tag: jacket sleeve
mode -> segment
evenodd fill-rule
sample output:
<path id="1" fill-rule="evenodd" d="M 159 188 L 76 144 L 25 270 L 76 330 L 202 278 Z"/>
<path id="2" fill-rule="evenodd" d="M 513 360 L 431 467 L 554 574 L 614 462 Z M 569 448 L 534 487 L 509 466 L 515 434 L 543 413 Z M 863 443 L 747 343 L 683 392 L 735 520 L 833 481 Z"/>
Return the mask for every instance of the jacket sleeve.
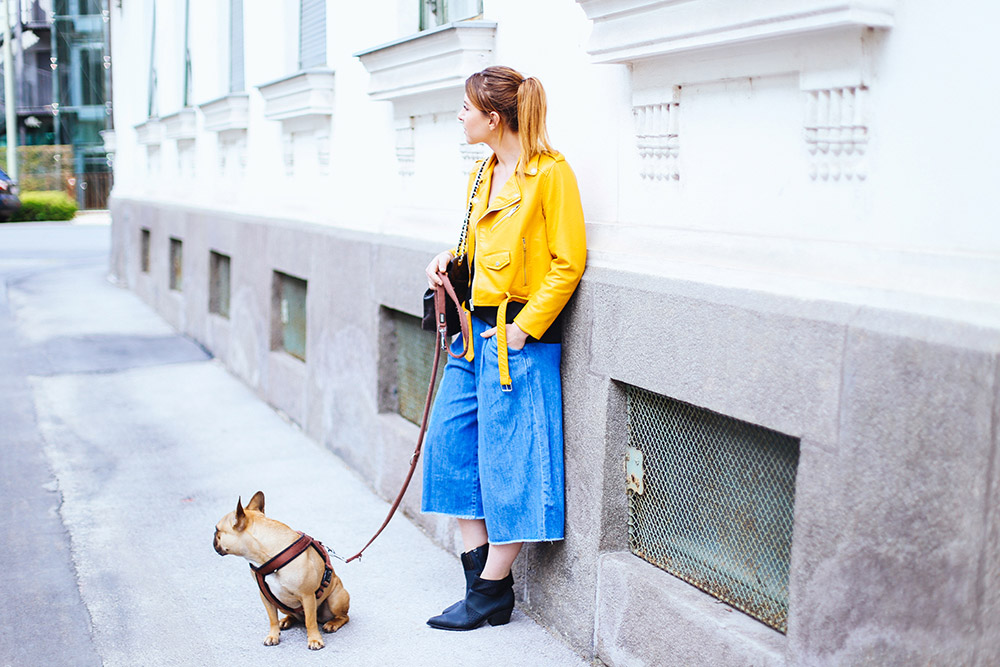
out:
<path id="1" fill-rule="evenodd" d="M 538 176 L 542 181 L 539 185 L 549 253 L 551 257 L 550 266 L 539 287 L 514 321 L 523 331 L 536 338 L 540 338 L 551 325 L 571 297 L 582 276 L 586 261 L 586 236 L 583 212 L 576 178 L 568 163 L 558 159 L 551 167 Z"/>

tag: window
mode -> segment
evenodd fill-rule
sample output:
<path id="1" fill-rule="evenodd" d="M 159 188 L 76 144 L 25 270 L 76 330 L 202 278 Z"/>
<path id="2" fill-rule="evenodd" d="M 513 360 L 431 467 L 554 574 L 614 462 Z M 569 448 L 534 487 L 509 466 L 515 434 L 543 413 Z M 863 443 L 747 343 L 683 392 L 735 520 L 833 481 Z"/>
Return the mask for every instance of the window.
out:
<path id="1" fill-rule="evenodd" d="M 274 272 L 274 312 L 277 317 L 273 328 L 273 340 L 272 349 L 282 350 L 295 357 L 304 361 L 306 357 L 306 315 L 307 281 L 281 272 Z"/>
<path id="2" fill-rule="evenodd" d="M 209 312 L 216 314 L 228 319 L 230 312 L 230 268 L 231 262 L 229 256 L 210 250 Z"/>
<path id="3" fill-rule="evenodd" d="M 475 17 L 482 14 L 482 0 L 420 0 L 420 24 L 419 28 L 421 31 L 431 29 L 442 25 Z"/>
<path id="4" fill-rule="evenodd" d="M 169 268 L 169 289 L 177 291 L 182 291 L 183 272 L 182 249 L 182 241 L 175 238 L 170 239 L 169 257 L 170 261 Z"/>
<path id="5" fill-rule="evenodd" d="M 140 244 L 140 268 L 143 273 L 149 273 L 150 267 L 150 246 L 151 234 L 149 229 L 143 228 L 141 229 Z"/>
<path id="6" fill-rule="evenodd" d="M 796 438 L 627 385 L 628 445 L 626 468 L 629 509 L 629 542 L 633 553 L 782 632 L 787 631 L 789 569 L 799 442 Z"/>
<path id="7" fill-rule="evenodd" d="M 326 0 L 301 0 L 300 9 L 299 36 L 299 69 L 307 69 L 326 65 Z"/>
<path id="8" fill-rule="evenodd" d="M 242 92 L 245 88 L 244 55 L 244 31 L 243 0 L 230 0 L 230 59 L 229 92 Z"/>
<path id="9" fill-rule="evenodd" d="M 384 357 L 381 371 L 380 410 L 387 412 L 395 412 L 416 425 L 421 424 L 428 386 L 433 366 L 433 358 L 436 333 L 422 330 L 420 319 L 394 310 L 383 309 L 386 335 L 383 345 Z M 435 389 L 439 386 L 447 356 L 442 352 Z"/>

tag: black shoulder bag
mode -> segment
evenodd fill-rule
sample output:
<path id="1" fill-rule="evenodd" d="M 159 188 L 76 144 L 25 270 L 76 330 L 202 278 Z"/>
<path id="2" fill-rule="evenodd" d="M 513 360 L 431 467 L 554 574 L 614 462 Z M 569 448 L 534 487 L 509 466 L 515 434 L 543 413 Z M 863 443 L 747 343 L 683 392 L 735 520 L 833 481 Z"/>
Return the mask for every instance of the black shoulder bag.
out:
<path id="1" fill-rule="evenodd" d="M 469 199 L 465 218 L 455 256 L 448 264 L 447 274 L 460 304 L 467 304 L 470 294 L 471 275 L 467 247 L 467 237 L 475 198 L 480 186 L 484 170 L 489 161 L 488 159 L 483 161 L 475 179 Z M 428 289 L 423 296 L 423 305 L 422 330 L 435 331 L 439 328 L 435 318 L 434 299 L 434 290 Z M 446 303 L 446 322 L 448 335 L 453 335 L 460 330 L 460 312 L 454 301 L 448 299 Z"/>

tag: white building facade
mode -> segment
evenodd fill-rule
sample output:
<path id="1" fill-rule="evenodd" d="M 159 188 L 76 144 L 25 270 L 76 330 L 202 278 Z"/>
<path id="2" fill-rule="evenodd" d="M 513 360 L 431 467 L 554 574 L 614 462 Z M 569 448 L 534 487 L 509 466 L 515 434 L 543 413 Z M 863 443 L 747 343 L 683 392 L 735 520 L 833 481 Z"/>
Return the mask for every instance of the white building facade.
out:
<path id="1" fill-rule="evenodd" d="M 577 649 L 608 664 L 998 664 L 1000 658 L 1000 233 L 991 187 L 1000 173 L 1000 82 L 993 42 L 1000 9 L 990 2 L 954 8 L 924 0 L 663 0 L 437 1 L 216 0 L 196 3 L 126 0 L 110 4 L 116 136 L 112 272 L 180 329 L 201 342 L 253 389 L 392 498 L 405 473 L 417 428 L 406 405 L 433 344 L 416 326 L 427 261 L 459 236 L 468 170 L 488 149 L 466 145 L 457 118 L 465 77 L 489 64 L 506 64 L 542 80 L 548 94 L 550 138 L 577 172 L 587 221 L 588 267 L 569 313 L 563 360 L 567 479 L 567 540 L 526 548 L 515 574 L 520 605 Z M 403 507 L 447 548 L 459 547 L 452 522 L 419 515 L 419 479 Z"/>

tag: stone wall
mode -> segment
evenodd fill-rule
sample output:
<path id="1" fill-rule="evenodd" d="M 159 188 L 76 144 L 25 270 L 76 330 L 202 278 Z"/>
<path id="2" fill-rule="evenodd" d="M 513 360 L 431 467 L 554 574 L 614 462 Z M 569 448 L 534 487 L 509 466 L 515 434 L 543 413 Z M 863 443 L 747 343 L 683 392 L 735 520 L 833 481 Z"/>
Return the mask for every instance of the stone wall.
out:
<path id="1" fill-rule="evenodd" d="M 520 605 L 581 652 L 612 665 L 653 664 L 995 664 L 1000 658 L 1000 472 L 996 461 L 1000 438 L 1000 329 L 954 317 L 934 317 L 836 299 L 812 299 L 631 272 L 592 262 L 571 305 L 563 358 L 567 511 L 566 541 L 526 547 L 516 573 Z M 357 471 L 383 498 L 392 499 L 405 473 L 418 428 L 400 416 L 379 411 L 380 369 L 384 369 L 385 308 L 419 316 L 423 265 L 438 247 L 426 241 L 123 198 L 113 201 L 112 273 L 178 329 L 200 342 L 249 387 Z M 787 634 L 782 634 L 629 553 L 628 511 L 622 463 L 627 442 L 624 391 L 627 383 L 800 439 L 795 499 Z M 308 280 L 306 362 L 272 349 L 273 273 L 277 270 Z M 231 314 L 228 320 L 208 313 L 209 250 L 231 256 Z M 453 523 L 419 513 L 419 473 L 402 508 L 448 550 L 460 551 Z M 183 290 L 168 289 L 169 238 L 183 241 Z M 140 269 L 141 228 L 150 230 L 150 271 Z"/>

